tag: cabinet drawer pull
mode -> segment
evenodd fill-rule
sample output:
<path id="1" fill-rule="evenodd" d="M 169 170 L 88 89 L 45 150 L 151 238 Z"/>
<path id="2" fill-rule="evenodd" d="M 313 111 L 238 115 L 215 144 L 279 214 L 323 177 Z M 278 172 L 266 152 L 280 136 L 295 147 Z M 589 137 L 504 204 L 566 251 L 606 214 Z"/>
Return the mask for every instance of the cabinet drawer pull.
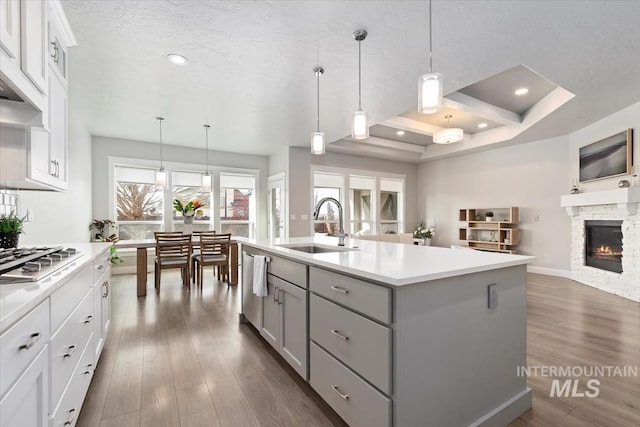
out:
<path id="1" fill-rule="evenodd" d="M 75 345 L 71 345 L 67 347 L 67 353 L 63 354 L 63 358 L 70 358 L 74 352 L 76 348 L 76 346 Z"/>
<path id="2" fill-rule="evenodd" d="M 279 297 L 279 288 L 278 286 L 274 286 L 273 301 L 278 304 L 280 304 Z"/>
<path id="3" fill-rule="evenodd" d="M 59 61 L 59 48 L 56 42 L 55 41 L 51 41 L 50 44 L 52 45 L 52 49 L 53 51 L 50 55 L 53 59 L 55 63 L 58 63 Z"/>
<path id="4" fill-rule="evenodd" d="M 88 324 L 92 322 L 93 318 L 93 316 L 92 315 L 88 315 L 84 321 L 84 324 Z"/>
<path id="5" fill-rule="evenodd" d="M 75 408 L 68 410 L 70 417 L 63 425 L 66 426 L 71 426 L 75 418 L 75 412 L 76 412 Z"/>
<path id="6" fill-rule="evenodd" d="M 91 367 L 94 365 L 90 364 L 88 364 L 84 367 L 86 368 L 89 369 L 83 372 L 84 375 L 88 375 L 91 374 Z"/>
<path id="7" fill-rule="evenodd" d="M 18 351 L 25 350 L 29 350 L 40 338 L 40 334 L 39 332 L 37 333 L 32 333 L 29 338 L 29 342 L 27 344 L 23 344 L 18 347 Z"/>
<path id="8" fill-rule="evenodd" d="M 335 291 L 340 293 L 347 294 L 349 293 L 349 290 L 345 289 L 341 287 L 335 286 L 331 286 L 331 289 Z"/>
<path id="9" fill-rule="evenodd" d="M 102 284 L 104 287 L 104 292 L 102 296 L 103 298 L 107 298 L 109 293 L 109 283 L 110 282 L 106 281 Z"/>
<path id="10" fill-rule="evenodd" d="M 349 395 L 348 394 L 344 394 L 340 392 L 339 387 L 336 385 L 331 385 L 331 387 L 339 396 L 345 400 L 347 400 L 349 399 Z"/>
<path id="11" fill-rule="evenodd" d="M 329 330 L 335 335 L 340 338 L 346 341 L 349 341 L 349 337 L 342 334 L 337 330 L 333 329 Z"/>
<path id="12" fill-rule="evenodd" d="M 101 264 L 101 266 L 100 264 L 97 268 L 98 270 L 102 270 L 106 267 L 105 266 Z"/>

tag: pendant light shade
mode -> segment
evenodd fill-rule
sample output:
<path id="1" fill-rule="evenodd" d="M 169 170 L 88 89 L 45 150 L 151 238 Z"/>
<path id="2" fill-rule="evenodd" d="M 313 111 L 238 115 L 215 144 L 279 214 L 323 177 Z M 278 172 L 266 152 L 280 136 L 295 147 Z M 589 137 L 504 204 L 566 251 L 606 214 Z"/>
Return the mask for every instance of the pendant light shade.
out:
<path id="1" fill-rule="evenodd" d="M 210 125 L 207 124 L 203 125 L 205 130 L 206 152 L 206 169 L 202 176 L 202 186 L 203 190 L 207 191 L 211 190 L 212 183 L 211 176 L 209 172 L 208 151 L 208 132 L 210 128 Z"/>
<path id="2" fill-rule="evenodd" d="M 167 179 L 166 172 L 163 167 L 163 152 L 162 129 L 162 125 L 165 119 L 161 117 L 156 117 L 159 123 L 159 131 L 160 153 L 160 166 L 159 170 L 155 174 L 155 184 L 157 187 L 164 188 L 166 187 Z"/>
<path id="3" fill-rule="evenodd" d="M 356 110 L 352 117 L 352 131 L 351 138 L 359 140 L 369 138 L 368 114 L 362 109 L 361 102 L 361 42 L 366 38 L 368 33 L 364 30 L 358 30 L 353 33 L 353 37 L 358 43 L 358 61 L 359 69 L 358 67 L 359 76 L 358 80 L 359 88 L 359 95 L 358 110 Z"/>
<path id="4" fill-rule="evenodd" d="M 315 75 L 317 78 L 317 132 L 312 133 L 311 140 L 311 153 L 314 155 L 321 155 L 325 153 L 325 147 L 326 143 L 325 138 L 325 133 L 320 131 L 320 76 L 324 73 L 324 69 L 321 67 L 317 67 L 313 70 Z"/>
<path id="5" fill-rule="evenodd" d="M 433 134 L 433 142 L 437 144 L 449 144 L 457 142 L 463 140 L 463 130 L 460 128 L 452 128 L 448 127 Z M 454 116 L 450 115 L 445 116 L 449 124 L 449 120 Z"/>
<path id="6" fill-rule="evenodd" d="M 444 108 L 443 97 L 443 74 L 432 72 L 432 15 L 431 8 L 432 2 L 429 0 L 429 72 L 423 75 L 419 78 L 418 99 L 418 112 L 422 114 L 431 114 L 439 112 Z"/>

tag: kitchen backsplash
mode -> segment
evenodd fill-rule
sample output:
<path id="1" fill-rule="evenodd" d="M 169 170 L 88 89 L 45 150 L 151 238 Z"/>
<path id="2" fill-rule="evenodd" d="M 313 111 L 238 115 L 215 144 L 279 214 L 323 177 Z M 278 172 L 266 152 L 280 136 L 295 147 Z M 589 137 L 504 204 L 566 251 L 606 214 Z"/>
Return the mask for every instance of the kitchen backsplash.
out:
<path id="1" fill-rule="evenodd" d="M 0 188 L 0 214 L 8 214 L 12 212 L 15 212 L 19 214 L 19 192 L 16 190 L 4 189 Z"/>

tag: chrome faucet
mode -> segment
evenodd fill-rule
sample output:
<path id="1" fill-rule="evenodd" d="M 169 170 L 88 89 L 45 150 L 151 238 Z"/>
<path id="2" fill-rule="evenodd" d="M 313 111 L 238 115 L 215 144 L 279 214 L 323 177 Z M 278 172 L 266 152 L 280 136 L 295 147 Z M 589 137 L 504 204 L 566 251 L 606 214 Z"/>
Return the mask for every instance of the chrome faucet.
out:
<path id="1" fill-rule="evenodd" d="M 339 213 L 339 231 L 338 238 L 339 236 L 338 246 L 345 246 L 344 240 L 346 235 L 345 236 L 343 220 L 344 220 L 343 210 L 342 206 L 338 200 L 332 197 L 325 197 L 319 201 L 316 205 L 313 215 L 314 220 L 317 220 L 318 218 L 321 206 L 326 202 L 330 201 L 334 203 L 338 207 Z"/>

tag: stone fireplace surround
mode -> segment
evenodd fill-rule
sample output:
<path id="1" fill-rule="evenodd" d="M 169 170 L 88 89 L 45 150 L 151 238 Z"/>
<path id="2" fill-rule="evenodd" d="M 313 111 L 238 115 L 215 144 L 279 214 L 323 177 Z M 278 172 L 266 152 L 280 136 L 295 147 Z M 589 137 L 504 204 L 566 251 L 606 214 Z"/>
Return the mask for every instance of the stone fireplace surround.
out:
<path id="1" fill-rule="evenodd" d="M 571 278 L 584 284 L 636 301 L 640 302 L 640 187 L 633 187 L 619 189 L 561 196 L 561 206 L 566 208 L 568 214 L 571 218 Z M 622 273 L 618 274 L 585 265 L 585 224 L 586 220 L 621 220 L 623 237 Z"/>

